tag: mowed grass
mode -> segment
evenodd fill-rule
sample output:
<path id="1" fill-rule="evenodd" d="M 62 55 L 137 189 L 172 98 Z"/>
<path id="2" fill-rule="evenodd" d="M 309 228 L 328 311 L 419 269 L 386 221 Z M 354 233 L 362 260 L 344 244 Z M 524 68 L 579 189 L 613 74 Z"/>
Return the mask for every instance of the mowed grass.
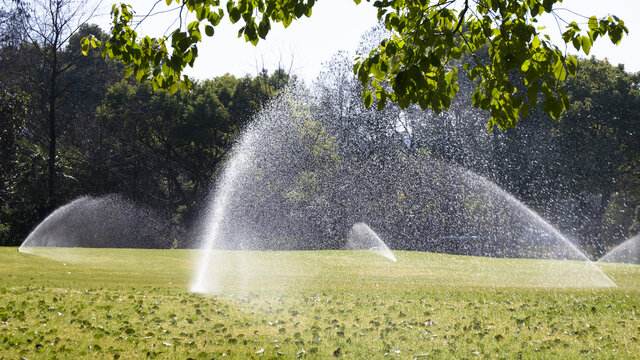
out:
<path id="1" fill-rule="evenodd" d="M 0 359 L 76 359 L 81 358 L 114 359 L 166 358 L 171 359 L 243 359 L 348 358 L 352 359 L 513 358 L 637 358 L 640 354 L 640 269 L 637 265 L 605 264 L 597 265 L 617 283 L 618 287 L 593 287 L 603 281 L 597 270 L 581 262 L 481 258 L 412 252 L 396 252 L 397 264 L 367 252 L 345 251 L 276 252 L 217 252 L 210 271 L 218 273 L 217 296 L 191 293 L 189 288 L 199 252 L 184 250 L 78 249 L 45 249 L 47 257 L 18 253 L 15 248 L 0 248 Z"/>

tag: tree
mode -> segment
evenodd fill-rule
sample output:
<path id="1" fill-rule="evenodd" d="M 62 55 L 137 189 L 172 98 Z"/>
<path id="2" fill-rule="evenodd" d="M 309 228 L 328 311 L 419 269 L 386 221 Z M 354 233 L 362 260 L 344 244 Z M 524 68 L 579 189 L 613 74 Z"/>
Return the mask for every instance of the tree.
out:
<path id="1" fill-rule="evenodd" d="M 487 153 L 492 160 L 488 175 L 501 187 L 529 206 L 597 258 L 604 253 L 605 248 L 630 235 L 634 208 L 638 205 L 637 161 L 640 151 L 638 136 L 640 129 L 638 118 L 640 99 L 638 89 L 638 75 L 625 72 L 623 66 L 615 67 L 607 62 L 593 59 L 580 60 L 576 74 L 564 84 L 571 106 L 557 121 L 539 109 L 535 109 L 530 116 L 519 123 L 517 130 L 494 131 L 490 136 L 492 147 Z"/>
<path id="2" fill-rule="evenodd" d="M 16 162 L 16 157 L 19 133 L 23 127 L 27 117 L 27 103 L 28 95 L 16 88 L 8 88 L 0 81 L 0 185 L 0 212 L 6 200 L 6 194 L 10 186 L 11 179 L 15 176 Z"/>
<path id="3" fill-rule="evenodd" d="M 0 2 L 2 5 L 2 9 L 0 9 L 0 47 L 4 47 L 8 46 L 17 47 L 24 38 L 23 27 L 23 23 L 28 20 L 28 14 L 24 5 L 24 3 L 19 0 L 3 0 Z"/>
<path id="4" fill-rule="evenodd" d="M 56 194 L 56 157 L 58 144 L 57 123 L 58 101 L 62 93 L 66 90 L 60 83 L 60 76 L 71 69 L 77 56 L 65 57 L 63 51 L 69 40 L 81 27 L 93 12 L 86 13 L 86 4 L 69 0 L 39 0 L 33 2 L 28 9 L 28 21 L 24 21 L 22 30 L 28 43 L 24 44 L 32 57 L 25 63 L 23 59 L 15 58 L 2 60 L 19 62 L 27 68 L 18 69 L 17 76 L 22 77 L 32 84 L 41 97 L 42 113 L 46 115 L 48 126 L 48 179 L 47 183 L 48 195 L 48 209 L 52 210 L 57 205 Z M 25 54 L 19 51 L 13 55 Z"/>
<path id="5" fill-rule="evenodd" d="M 95 136 L 99 131 L 94 120 L 96 109 L 101 103 L 108 89 L 123 78 L 122 66 L 114 61 L 104 62 L 98 54 L 92 54 L 88 56 L 83 56 L 80 51 L 80 39 L 90 34 L 103 39 L 106 35 L 97 25 L 82 24 L 78 29 L 76 33 L 71 36 L 62 54 L 65 63 L 71 66 L 59 79 L 60 90 L 57 112 L 65 115 L 58 118 L 58 134 L 61 138 L 60 145 L 77 148 L 86 153 L 88 147 L 96 147 Z"/>
<path id="6" fill-rule="evenodd" d="M 519 118 L 527 116 L 537 103 L 540 91 L 544 97 L 542 109 L 556 119 L 570 103 L 559 85 L 569 74 L 575 74 L 577 59 L 564 53 L 535 25 L 543 13 L 552 13 L 561 0 L 446 0 L 428 1 L 383 0 L 374 2 L 378 12 L 377 16 L 390 33 L 376 48 L 356 61 L 354 70 L 363 85 L 362 97 L 367 108 L 376 102 L 379 109 L 384 108 L 386 101 L 397 102 L 403 109 L 414 103 L 438 112 L 449 108 L 458 91 L 458 71 L 454 61 L 464 61 L 464 69 L 475 83 L 472 105 L 490 112 L 488 127 L 515 127 Z M 180 87 L 186 88 L 192 83 L 182 72 L 186 66 L 193 66 L 198 53 L 198 44 L 202 39 L 202 28 L 207 36 L 213 36 L 215 28 L 226 14 L 232 23 L 242 22 L 238 35 L 253 44 L 266 37 L 273 23 L 281 23 L 286 27 L 294 20 L 311 15 L 315 0 L 248 0 L 228 1 L 225 8 L 219 0 L 167 0 L 168 5 L 175 3 L 180 5 L 180 25 L 168 36 L 139 38 L 136 32 L 131 7 L 124 4 L 112 7 L 113 24 L 110 38 L 103 42 L 93 37 L 84 38 L 83 49 L 85 53 L 92 47 L 102 46 L 102 56 L 120 60 L 128 66 L 127 75 L 134 75 L 138 81 L 151 80 L 154 88 L 175 91 Z M 568 24 L 562 37 L 565 42 L 588 54 L 593 43 L 600 37 L 608 36 L 616 45 L 628 31 L 623 21 L 614 16 L 598 19 L 592 15 L 585 30 L 574 22 Z M 188 24 L 182 22 L 182 9 L 192 13 L 196 19 Z M 520 74 L 523 80 L 519 90 L 512 74 Z M 477 56 L 485 48 L 487 57 Z"/>
<path id="7" fill-rule="evenodd" d="M 640 92 L 638 88 L 638 77 L 625 71 L 623 66 L 614 67 L 606 61 L 592 59 L 580 61 L 578 74 L 567 82 L 566 88 L 570 94 L 571 108 L 560 119 L 558 126 L 560 143 L 564 144 L 563 154 L 566 162 L 563 166 L 572 176 L 574 191 L 580 195 L 582 213 L 591 215 L 592 221 L 585 225 L 583 231 L 599 252 L 604 252 L 603 246 L 610 242 L 611 234 L 606 234 L 605 213 L 615 199 L 617 194 L 619 199 L 629 196 L 636 189 L 624 179 L 633 175 L 639 154 L 640 114 Z"/>
<path id="8" fill-rule="evenodd" d="M 102 194 L 116 192 L 120 193 L 128 198 L 171 215 L 174 221 L 180 225 L 187 225 L 194 220 L 199 209 L 206 200 L 211 180 L 242 127 L 252 119 L 269 97 L 275 93 L 275 84 L 283 85 L 280 71 L 271 75 L 239 78 L 227 74 L 211 80 L 194 83 L 190 92 L 179 91 L 175 94 L 154 91 L 149 83 L 137 84 L 124 80 L 112 86 L 107 92 L 97 111 L 95 121 L 99 130 L 97 145 L 88 155 L 92 176 L 85 180 L 91 192 Z"/>

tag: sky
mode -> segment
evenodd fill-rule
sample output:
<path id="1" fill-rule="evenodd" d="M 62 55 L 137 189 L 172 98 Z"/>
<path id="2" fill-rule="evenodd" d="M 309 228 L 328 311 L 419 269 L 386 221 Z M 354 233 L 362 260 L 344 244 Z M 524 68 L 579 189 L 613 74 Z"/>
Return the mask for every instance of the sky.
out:
<path id="1" fill-rule="evenodd" d="M 285 30 L 281 24 L 272 24 L 272 29 L 265 40 L 254 46 L 237 37 L 238 24 L 232 24 L 224 18 L 212 38 L 204 36 L 204 41 L 199 46 L 199 56 L 193 69 L 188 68 L 185 74 L 197 79 L 211 78 L 228 73 L 238 76 L 255 75 L 263 66 L 272 72 L 279 65 L 309 83 L 313 81 L 322 68 L 323 64 L 339 51 L 354 52 L 363 34 L 377 24 L 376 11 L 373 6 L 364 1 L 358 6 L 351 0 L 325 0 L 317 2 L 310 18 L 303 18 L 294 22 Z M 576 14 L 588 16 L 595 15 L 599 18 L 612 14 L 624 20 L 630 32 L 617 47 L 612 45 L 608 38 L 599 38 L 589 55 L 601 59 L 607 58 L 613 65 L 624 64 L 627 71 L 635 72 L 640 71 L 640 53 L 636 47 L 640 44 L 640 1 L 630 0 L 564 0 L 556 10 L 561 28 L 553 17 L 547 16 L 542 23 L 553 40 L 562 50 L 566 49 L 560 37 L 564 27 L 563 21 L 575 21 L 586 26 L 587 19 Z M 137 31 L 150 36 L 159 36 L 176 27 L 177 11 L 148 17 Z M 136 13 L 143 16 L 157 0 L 140 0 L 133 3 Z M 105 10 L 95 20 L 106 32 L 109 28 L 109 11 Z M 153 11 L 168 9 L 162 0 Z M 567 47 L 568 54 L 577 54 L 571 45 Z M 110 9 L 111 1 L 105 0 L 105 8 Z"/>

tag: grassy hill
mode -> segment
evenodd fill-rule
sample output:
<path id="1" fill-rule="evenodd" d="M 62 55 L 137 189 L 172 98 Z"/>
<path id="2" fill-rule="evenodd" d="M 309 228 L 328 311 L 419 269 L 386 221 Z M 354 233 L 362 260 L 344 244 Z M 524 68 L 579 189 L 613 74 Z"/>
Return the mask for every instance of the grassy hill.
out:
<path id="1" fill-rule="evenodd" d="M 176 359 L 249 358 L 349 358 L 353 359 L 474 358 L 634 358 L 640 351 L 640 266 L 621 264 L 598 264 L 618 287 L 599 287 L 604 281 L 599 271 L 586 263 L 540 260 L 496 259 L 411 252 L 395 252 L 398 263 L 361 251 L 253 252 L 218 252 L 209 273 L 216 273 L 218 296 L 190 293 L 191 276 L 199 255 L 197 251 L 179 250 L 83 249 L 43 249 L 39 256 L 17 252 L 15 248 L 0 248 L 0 358 L 95 358 L 99 359 L 166 358 Z"/>

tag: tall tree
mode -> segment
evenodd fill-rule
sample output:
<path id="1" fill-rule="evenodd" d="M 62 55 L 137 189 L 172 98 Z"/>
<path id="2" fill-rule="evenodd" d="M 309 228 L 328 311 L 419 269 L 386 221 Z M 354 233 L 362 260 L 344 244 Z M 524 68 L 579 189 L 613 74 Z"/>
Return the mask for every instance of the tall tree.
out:
<path id="1" fill-rule="evenodd" d="M 58 143 L 57 125 L 58 101 L 61 95 L 66 89 L 60 86 L 60 76 L 73 67 L 77 57 L 65 57 L 63 51 L 69 40 L 95 12 L 95 7 L 87 9 L 87 4 L 79 1 L 67 0 L 38 0 L 30 3 L 28 21 L 23 23 L 23 30 L 34 58 L 32 64 L 26 64 L 32 69 L 21 69 L 20 76 L 26 77 L 40 93 L 42 107 L 42 112 L 46 117 L 48 125 L 48 178 L 47 182 L 48 196 L 47 206 L 50 211 L 57 206 L 56 191 L 56 154 Z M 12 59 L 19 62 L 24 63 L 19 59 Z"/>
<path id="2" fill-rule="evenodd" d="M 632 173 L 637 159 L 640 140 L 640 93 L 636 76 L 625 71 L 623 66 L 614 67 L 606 61 L 593 59 L 580 61 L 580 70 L 576 76 L 568 81 L 566 87 L 571 95 L 571 109 L 561 118 L 558 125 L 560 141 L 565 145 L 563 149 L 565 162 L 563 166 L 570 171 L 574 181 L 574 191 L 580 194 L 582 212 L 590 215 L 592 221 L 584 227 L 583 232 L 588 235 L 598 252 L 604 252 L 603 246 L 608 243 L 610 239 L 603 239 L 605 224 L 605 214 L 616 193 L 624 190 L 620 185 L 620 181 Z"/>
<path id="3" fill-rule="evenodd" d="M 16 160 L 19 132 L 23 129 L 27 116 L 27 106 L 28 96 L 17 88 L 7 88 L 4 83 L 0 82 L 0 212 L 5 202 L 8 190 L 14 176 L 17 165 Z"/>
<path id="4" fill-rule="evenodd" d="M 210 182 L 240 131 L 276 91 L 275 86 L 283 86 L 286 80 L 280 72 L 271 75 L 239 78 L 227 74 L 214 79 L 195 83 L 189 92 L 180 91 L 174 94 L 154 91 L 150 84 L 133 84 L 124 80 L 110 88 L 96 114 L 96 121 L 100 130 L 100 140 L 90 156 L 93 177 L 86 179 L 95 193 L 119 192 L 127 197 L 165 211 L 179 224 L 190 224 L 209 191 Z"/>

